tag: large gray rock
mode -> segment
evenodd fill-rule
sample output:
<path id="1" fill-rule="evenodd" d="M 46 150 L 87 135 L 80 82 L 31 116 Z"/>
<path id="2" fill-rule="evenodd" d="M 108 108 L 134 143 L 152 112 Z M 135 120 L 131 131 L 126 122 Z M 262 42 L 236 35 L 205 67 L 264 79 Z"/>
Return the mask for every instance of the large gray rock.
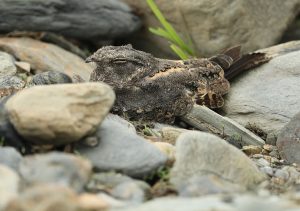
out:
<path id="1" fill-rule="evenodd" d="M 7 76 L 11 76 L 15 74 L 17 70 L 16 66 L 15 66 L 13 57 L 10 55 L 4 52 L 0 51 L 0 77 Z"/>
<path id="2" fill-rule="evenodd" d="M 278 134 L 279 130 L 297 113 L 299 112 L 300 102 L 300 59 L 300 50 L 279 55 L 267 63 L 253 70 L 249 71 L 236 79 L 231 84 L 231 89 L 226 99 L 224 109 L 226 116 L 234 120 L 243 125 L 250 123 L 255 125 L 269 133 Z"/>
<path id="3" fill-rule="evenodd" d="M 201 56 L 209 56 L 219 52 L 226 48 L 239 44 L 243 44 L 243 51 L 246 52 L 255 50 L 272 45 L 279 41 L 282 35 L 289 25 L 300 11 L 300 0 L 291 0 L 287 1 L 277 0 L 214 0 L 174 0 L 170 1 L 158 0 L 156 2 L 163 13 L 181 35 L 189 35 L 194 43 L 196 49 Z M 140 36 L 132 38 L 132 41 L 144 50 L 151 51 L 156 55 L 165 55 L 170 52 L 169 43 L 165 40 L 149 32 L 147 28 L 152 27 L 161 26 L 147 5 L 146 1 L 128 0 L 122 0 L 138 8 L 143 11 L 146 24 L 145 30 L 142 31 Z"/>
<path id="4" fill-rule="evenodd" d="M 22 90 L 10 98 L 4 106 L 8 112 L 9 119 L 19 134 L 31 143 L 40 144 L 62 145 L 77 141 L 95 131 L 98 126 L 108 113 L 114 101 L 115 97 L 113 90 L 108 85 L 101 83 L 81 83 L 77 84 L 63 84 L 43 86 L 37 86 Z"/>
<path id="5" fill-rule="evenodd" d="M 292 119 L 281 131 L 278 137 L 276 144 L 281 155 L 286 160 L 291 163 L 296 163 L 300 165 L 300 118 L 300 113 L 299 111 Z"/>
<path id="6" fill-rule="evenodd" d="M 124 124 L 124 121 L 120 121 L 116 118 L 110 115 L 101 124 L 96 133 L 97 138 L 100 143 L 96 146 L 89 146 L 81 144 L 76 147 L 76 150 L 83 156 L 89 159 L 97 171 L 110 171 L 112 170 L 122 172 L 127 175 L 140 178 L 152 172 L 162 165 L 167 161 L 167 157 L 157 149 L 154 145 L 150 143 L 142 137 L 137 135 L 133 130 L 129 128 L 129 124 Z"/>
<path id="7" fill-rule="evenodd" d="M 70 37 L 74 37 L 82 39 L 98 38 L 105 38 L 110 39 L 125 36 L 136 30 L 140 25 L 140 20 L 135 16 L 127 5 L 117 0 L 89 0 L 88 3 L 77 0 L 25 0 L 16 0 L 12 1 L 0 1 L 0 21 L 0 32 L 8 32 L 16 30 L 23 31 L 45 31 L 56 32 Z"/>
<path id="8" fill-rule="evenodd" d="M 171 171 L 170 178 L 171 183 L 179 190 L 183 189 L 183 187 L 189 185 L 189 180 L 195 180 L 205 175 L 214 175 L 223 179 L 240 185 L 243 187 L 250 187 L 255 185 L 265 179 L 265 177 L 258 169 L 252 161 L 242 152 L 225 141 L 218 137 L 208 133 L 192 131 L 194 132 L 188 132 L 181 134 L 176 142 L 176 161 Z"/>
<path id="9" fill-rule="evenodd" d="M 92 171 L 92 167 L 88 160 L 82 158 L 71 154 L 52 152 L 52 153 L 30 156 L 25 157 L 20 164 L 20 174 L 23 180 L 27 186 L 39 185 L 44 184 L 57 184 L 72 188 L 78 192 L 82 191 L 85 185 L 88 181 Z"/>
<path id="10" fill-rule="evenodd" d="M 75 75 L 81 76 L 84 80 L 88 81 L 92 70 L 92 67 L 85 63 L 83 59 L 78 56 L 67 51 L 55 45 L 43 42 L 29 38 L 7 38 L 3 37 L 5 38 L 0 38 L 0 49 L 8 52 L 21 61 L 29 63 L 31 67 L 36 73 L 50 71 L 59 71 L 64 73 L 72 77 Z"/>

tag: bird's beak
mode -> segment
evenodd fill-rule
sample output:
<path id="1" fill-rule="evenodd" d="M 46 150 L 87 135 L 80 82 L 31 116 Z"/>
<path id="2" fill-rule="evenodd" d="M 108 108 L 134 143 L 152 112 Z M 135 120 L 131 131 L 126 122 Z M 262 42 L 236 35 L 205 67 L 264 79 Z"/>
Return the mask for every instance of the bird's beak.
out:
<path id="1" fill-rule="evenodd" d="M 91 55 L 90 57 L 86 58 L 85 62 L 88 63 L 93 62 L 93 59 Z"/>

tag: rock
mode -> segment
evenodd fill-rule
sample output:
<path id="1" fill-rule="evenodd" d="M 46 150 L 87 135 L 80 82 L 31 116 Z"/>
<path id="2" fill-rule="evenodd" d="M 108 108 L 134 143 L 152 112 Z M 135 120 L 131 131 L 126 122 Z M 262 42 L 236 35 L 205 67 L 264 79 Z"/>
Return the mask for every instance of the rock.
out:
<path id="1" fill-rule="evenodd" d="M 92 170 L 91 164 L 86 160 L 82 158 L 69 154 L 64 153 L 52 152 L 52 153 L 30 156 L 25 157 L 20 164 L 20 174 L 27 186 L 31 187 L 29 186 L 44 184 L 57 184 L 72 188 L 78 192 L 82 191 L 85 185 L 88 181 Z"/>
<path id="2" fill-rule="evenodd" d="M 299 12 L 299 0 L 294 0 L 286 1 L 276 0 L 271 3 L 267 1 L 256 0 L 252 1 L 228 0 L 220 0 L 216 1 L 204 0 L 189 0 L 191 1 L 179 0 L 170 2 L 161 0 L 156 2 L 164 15 L 172 24 L 182 37 L 189 35 L 195 46 L 195 48 L 200 56 L 210 56 L 220 52 L 224 49 L 239 44 L 243 44 L 243 51 L 247 52 L 270 46 L 278 42 L 286 29 Z M 156 19 L 145 1 L 127 0 L 123 0 L 143 12 L 146 28 L 139 34 L 130 39 L 136 47 L 140 47 L 143 51 L 151 52 L 155 55 L 168 57 L 171 51 L 169 47 L 169 42 L 149 32 L 148 27 L 156 27 L 161 25 Z"/>
<path id="3" fill-rule="evenodd" d="M 14 126 L 18 133 L 28 141 L 37 144 L 41 144 L 62 145 L 74 142 L 95 131 L 97 127 L 103 120 L 113 104 L 115 96 L 113 91 L 108 85 L 101 83 L 81 83 L 77 84 L 65 84 L 42 86 L 36 86 L 23 90 L 10 98 L 5 105 L 8 112 L 9 120 Z"/>
<path id="4" fill-rule="evenodd" d="M 0 32 L 8 32 L 16 30 L 23 31 L 47 31 L 59 33 L 69 37 L 73 37 L 81 39 L 112 39 L 127 36 L 139 28 L 140 24 L 139 18 L 130 10 L 128 6 L 123 3 L 116 0 L 103 0 L 99 1 L 95 0 L 91 0 L 87 5 L 78 0 L 50 0 L 46 1 L 40 0 L 29 0 L 25 2 L 21 0 L 17 0 L 13 2 L 7 1 L 0 1 L 0 20 L 7 20 L 0 25 Z"/>
<path id="5" fill-rule="evenodd" d="M 99 145 L 92 147 L 81 144 L 76 146 L 75 149 L 83 156 L 89 159 L 98 171 L 118 171 L 130 176 L 140 178 L 152 172 L 165 163 L 167 159 L 165 155 L 162 153 L 154 146 L 143 138 L 137 135 L 133 130 L 129 130 L 127 125 L 113 118 L 107 117 L 102 123 L 98 129 L 96 135 L 99 141 Z"/>
<path id="6" fill-rule="evenodd" d="M 25 85 L 25 82 L 18 77 L 14 76 L 4 76 L 0 78 L 0 88 L 1 90 L 6 89 L 13 89 L 18 90 L 22 89 Z"/>
<path id="7" fill-rule="evenodd" d="M 177 138 L 184 132 L 188 132 L 189 130 L 179 128 L 169 127 L 163 127 L 160 132 L 162 136 L 164 142 L 171 143 L 169 144 L 175 145 L 176 143 Z"/>
<path id="8" fill-rule="evenodd" d="M 11 123 L 10 123 L 7 110 L 5 108 L 5 104 L 9 98 L 10 97 L 6 97 L 1 99 L 0 100 L 0 135 L 2 138 L 2 140 L 6 146 L 12 146 L 19 150 L 20 151 L 25 152 L 26 150 L 26 148 L 24 140 L 17 132 Z"/>
<path id="9" fill-rule="evenodd" d="M 175 161 L 175 147 L 171 144 L 163 142 L 153 142 L 154 146 L 156 146 L 162 153 L 166 155 L 168 159 L 167 162 L 169 164 L 173 164 Z"/>
<path id="10" fill-rule="evenodd" d="M 194 211 L 198 210 L 205 211 L 254 211 L 260 210 L 269 211 L 294 211 L 299 210 L 299 205 L 289 200 L 275 196 L 271 197 L 265 196 L 265 197 L 249 195 L 236 195 L 227 197 L 215 195 L 209 196 L 190 198 L 178 197 L 164 197 L 155 199 L 138 206 L 130 207 L 123 209 L 112 209 L 112 211 L 154 211 Z"/>
<path id="11" fill-rule="evenodd" d="M 37 73 L 41 72 L 52 71 L 59 71 L 64 73 L 68 75 L 72 78 L 74 74 L 80 75 L 87 82 L 93 68 L 84 62 L 84 60 L 78 56 L 71 53 L 57 46 L 32 39 L 28 38 L 0 38 L 0 48 L 10 53 L 20 60 L 26 62 L 30 64 L 32 69 L 34 69 Z"/>
<path id="12" fill-rule="evenodd" d="M 118 199 L 126 202 L 131 205 L 136 204 L 140 204 L 144 202 L 147 198 L 144 190 L 140 188 L 138 184 L 134 182 L 124 182 L 116 187 L 112 190 L 111 195 Z M 150 189 L 150 188 L 148 185 L 148 193 Z"/>
<path id="13" fill-rule="evenodd" d="M 215 194 L 219 194 L 223 193 L 224 194 L 233 193 L 237 193 L 243 191 L 244 191 L 243 188 L 238 185 L 232 183 L 225 180 L 221 179 L 217 176 L 213 175 L 206 175 L 202 176 L 196 176 L 191 178 L 187 178 L 188 182 L 181 187 L 178 187 L 177 190 L 179 194 L 179 196 L 184 197 L 198 197 L 206 195 Z"/>
<path id="14" fill-rule="evenodd" d="M 249 156 L 251 155 L 258 154 L 262 152 L 262 148 L 258 146 L 248 145 L 250 146 L 243 146 L 242 150 L 245 154 Z"/>
<path id="15" fill-rule="evenodd" d="M 4 76 L 0 78 L 0 98 L 11 95 L 20 90 L 25 86 L 25 82 L 19 78 L 15 76 Z"/>
<path id="16" fill-rule="evenodd" d="M 141 203 L 146 200 L 147 196 L 150 191 L 150 187 L 145 181 L 135 180 L 127 176 L 120 174 L 112 172 L 107 173 L 98 173 L 93 175 L 86 187 L 89 191 L 94 193 L 101 192 L 110 193 L 110 195 L 122 201 L 128 205 L 137 204 Z"/>
<path id="17" fill-rule="evenodd" d="M 300 153 L 299 155 L 300 147 L 300 112 L 293 117 L 287 125 L 285 125 L 284 129 L 283 127 L 278 137 L 276 144 L 278 148 L 280 155 L 289 162 L 292 163 L 296 163 L 300 166 Z"/>
<path id="18" fill-rule="evenodd" d="M 4 76 L 12 76 L 16 74 L 17 70 L 16 66 L 14 64 L 14 58 L 10 55 L 4 52 L 0 51 L 0 78 Z"/>
<path id="19" fill-rule="evenodd" d="M 20 179 L 18 175 L 10 168 L 3 165 L 0 165 L 0 173 L 1 177 L 0 184 L 0 210 L 2 210 L 7 204 L 7 203 L 15 197 L 17 196 L 19 187 L 19 183 Z"/>
<path id="20" fill-rule="evenodd" d="M 14 149 L 15 148 L 9 147 L 0 147 L 0 164 L 3 165 L 7 166 L 14 170 L 14 171 L 18 172 L 19 168 L 19 165 L 22 160 L 22 158 L 21 154 Z"/>
<path id="21" fill-rule="evenodd" d="M 78 202 L 81 209 L 89 211 L 95 210 L 106 210 L 110 207 L 108 203 L 100 197 L 94 194 L 84 193 L 79 196 Z"/>
<path id="22" fill-rule="evenodd" d="M 300 71 L 300 60 L 298 59 L 300 55 L 300 50 L 296 51 L 277 56 L 267 63 L 242 75 L 242 76 L 231 82 L 231 90 L 227 96 L 226 102 L 224 107 L 225 115 L 243 125 L 245 125 L 249 123 L 254 124 L 268 133 L 277 135 L 279 131 L 295 114 L 299 112 L 300 100 L 300 87 L 300 79 L 299 75 Z M 264 84 L 259 79 L 260 78 L 264 78 Z"/>
<path id="23" fill-rule="evenodd" d="M 70 189 L 66 187 L 61 186 L 51 184 L 53 185 L 42 185 L 33 187 L 26 190 L 18 197 L 10 201 L 5 210 L 6 211 L 27 211 L 32 210 L 45 211 L 49 211 L 53 210 L 58 211 L 76 211 L 81 210 L 78 203 L 78 199 L 75 193 Z"/>
<path id="24" fill-rule="evenodd" d="M 44 85 L 57 84 L 68 83 L 72 83 L 72 79 L 67 75 L 63 73 L 56 71 L 48 71 L 46 72 L 40 73 L 33 76 L 31 80 L 30 80 L 28 84 L 29 86 L 38 85 Z"/>
<path id="25" fill-rule="evenodd" d="M 176 145 L 176 161 L 171 171 L 170 181 L 178 190 L 189 183 L 189 179 L 194 178 L 201 177 L 205 175 L 214 175 L 230 182 L 241 185 L 243 187 L 251 187 L 265 179 L 265 175 L 262 174 L 251 160 L 243 153 L 239 150 L 218 137 L 207 133 L 194 131 L 196 132 L 188 132 L 181 135 L 178 139 Z"/>
<path id="26" fill-rule="evenodd" d="M 269 166 L 264 166 L 260 168 L 260 172 L 261 171 L 266 174 L 270 176 L 273 176 L 274 175 L 274 171 L 273 168 L 272 168 Z"/>

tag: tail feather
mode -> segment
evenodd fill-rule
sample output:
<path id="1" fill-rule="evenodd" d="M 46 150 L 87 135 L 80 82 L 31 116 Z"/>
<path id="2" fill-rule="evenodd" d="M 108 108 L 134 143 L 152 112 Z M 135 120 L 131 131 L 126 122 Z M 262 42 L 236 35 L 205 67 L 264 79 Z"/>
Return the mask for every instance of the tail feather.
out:
<path id="1" fill-rule="evenodd" d="M 225 50 L 221 53 L 217 55 L 210 58 L 209 60 L 216 63 L 221 66 L 224 70 L 226 79 L 229 80 L 233 79 L 233 78 L 242 73 L 253 68 L 265 63 L 269 61 L 270 59 L 271 58 L 267 57 L 265 53 L 251 53 L 241 56 L 241 46 L 239 45 Z"/>
<path id="2" fill-rule="evenodd" d="M 224 70 L 230 68 L 231 65 L 237 61 L 240 57 L 241 46 L 237 46 L 227 49 L 221 53 L 217 55 L 210 58 L 209 60 L 216 63 L 221 66 Z"/>
<path id="3" fill-rule="evenodd" d="M 261 65 L 269 61 L 270 59 L 271 58 L 267 57 L 265 53 L 249 53 L 251 54 L 246 54 L 244 55 L 230 66 L 228 69 L 225 69 L 225 77 L 227 80 L 231 80 L 232 79 L 238 75 L 246 71 Z"/>

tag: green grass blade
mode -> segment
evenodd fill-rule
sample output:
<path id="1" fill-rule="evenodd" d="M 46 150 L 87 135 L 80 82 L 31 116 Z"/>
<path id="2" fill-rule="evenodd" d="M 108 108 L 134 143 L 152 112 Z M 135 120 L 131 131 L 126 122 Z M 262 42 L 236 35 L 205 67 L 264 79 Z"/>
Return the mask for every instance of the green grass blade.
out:
<path id="1" fill-rule="evenodd" d="M 183 41 L 177 34 L 175 30 L 167 21 L 157 6 L 154 2 L 153 0 L 147 0 L 147 2 L 149 6 L 159 21 L 165 29 L 174 40 L 176 40 L 176 43 L 180 46 L 185 46 L 184 42 Z"/>
<path id="2" fill-rule="evenodd" d="M 179 57 L 183 60 L 189 59 L 189 55 L 186 53 L 180 48 L 176 45 L 175 44 L 171 44 L 170 47 Z"/>
<path id="3" fill-rule="evenodd" d="M 171 41 L 174 41 L 170 35 L 165 30 L 161 28 L 157 28 L 157 29 L 150 27 L 149 29 L 150 33 L 151 31 L 152 33 L 165 38 Z"/>

